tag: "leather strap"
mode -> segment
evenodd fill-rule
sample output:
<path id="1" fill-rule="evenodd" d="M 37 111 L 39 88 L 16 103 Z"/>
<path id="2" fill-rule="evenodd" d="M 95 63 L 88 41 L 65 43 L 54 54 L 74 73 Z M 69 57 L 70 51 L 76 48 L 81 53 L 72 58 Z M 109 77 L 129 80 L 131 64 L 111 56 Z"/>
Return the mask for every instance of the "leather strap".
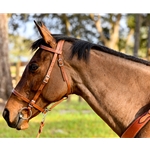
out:
<path id="1" fill-rule="evenodd" d="M 45 109 L 42 108 L 37 105 L 38 104 L 32 103 L 33 104 L 30 103 L 31 101 L 22 95 L 14 89 L 13 89 L 12 93 L 16 95 L 16 96 L 22 100 L 23 100 L 29 104 L 30 104 L 35 108 L 43 113 L 45 112 Z"/>
<path id="2" fill-rule="evenodd" d="M 50 52 L 57 53 L 58 54 L 62 54 L 62 51 L 59 51 L 59 52 L 52 48 L 42 45 L 40 45 L 40 49 L 41 48 Z"/>
<path id="3" fill-rule="evenodd" d="M 71 93 L 71 86 L 65 71 L 63 61 L 63 57 L 62 59 L 61 55 L 58 55 L 58 63 L 61 70 L 62 76 L 63 76 L 63 80 L 66 81 L 68 89 L 68 91 L 66 95 L 68 98 L 69 93 Z"/>
<path id="4" fill-rule="evenodd" d="M 122 135 L 121 138 L 134 138 L 141 129 L 149 122 L 150 118 L 150 110 L 148 110 L 148 111 L 136 119 L 126 130 Z"/>
<path id="5" fill-rule="evenodd" d="M 58 53 L 61 54 L 61 52 L 64 41 L 59 41 L 59 42 L 56 49 L 51 63 L 46 75 L 43 81 L 38 90 L 33 99 L 35 102 L 37 100 L 41 93 L 43 89 L 48 82 L 50 78 L 50 74 L 51 74 L 53 68 L 57 58 Z M 44 50 L 47 50 L 51 52 L 51 48 L 44 46 L 46 49 Z"/>

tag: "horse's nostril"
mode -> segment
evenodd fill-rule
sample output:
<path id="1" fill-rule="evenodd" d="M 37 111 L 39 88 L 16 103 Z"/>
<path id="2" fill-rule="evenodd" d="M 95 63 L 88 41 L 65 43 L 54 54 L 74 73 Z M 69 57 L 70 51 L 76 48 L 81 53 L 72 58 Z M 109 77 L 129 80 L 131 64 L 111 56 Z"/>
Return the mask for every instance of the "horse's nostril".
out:
<path id="1" fill-rule="evenodd" d="M 14 121 L 11 122 L 10 119 L 10 113 L 8 109 L 6 108 L 5 108 L 2 115 L 3 115 L 3 117 L 6 121 L 9 127 L 16 128 L 16 126 L 18 122 L 16 122 L 15 118 Z"/>
<path id="2" fill-rule="evenodd" d="M 5 108 L 3 112 L 3 116 L 6 121 L 8 122 L 9 120 L 9 113 L 8 109 Z"/>

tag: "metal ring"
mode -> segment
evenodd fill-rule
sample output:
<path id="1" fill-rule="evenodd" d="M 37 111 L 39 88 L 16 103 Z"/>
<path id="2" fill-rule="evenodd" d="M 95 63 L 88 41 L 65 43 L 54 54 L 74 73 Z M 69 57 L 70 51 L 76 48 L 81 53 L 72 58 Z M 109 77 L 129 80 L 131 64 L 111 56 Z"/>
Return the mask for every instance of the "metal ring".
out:
<path id="1" fill-rule="evenodd" d="M 30 109 L 27 107 L 23 107 L 19 112 L 19 118 L 24 119 L 22 120 L 27 120 L 32 116 L 32 112 L 31 109 Z M 29 117 L 25 118 L 23 117 L 22 112 L 24 110 L 28 110 L 29 112 Z"/>

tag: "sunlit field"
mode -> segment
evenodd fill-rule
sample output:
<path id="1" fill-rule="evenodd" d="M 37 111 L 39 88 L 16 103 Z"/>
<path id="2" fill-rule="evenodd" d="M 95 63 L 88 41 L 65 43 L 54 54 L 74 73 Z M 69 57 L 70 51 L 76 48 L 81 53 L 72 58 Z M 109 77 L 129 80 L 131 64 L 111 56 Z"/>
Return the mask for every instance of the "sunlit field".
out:
<path id="1" fill-rule="evenodd" d="M 47 114 L 45 121 L 45 125 L 42 132 L 40 136 L 42 138 L 118 138 L 118 136 L 107 126 L 105 122 L 103 122 L 97 114 L 91 109 L 87 103 L 83 100 L 80 102 L 78 101 L 78 97 L 74 95 L 73 95 L 70 102 L 65 101 L 60 104 L 53 109 L 52 111 Z M 0 138 L 35 138 L 37 135 L 39 129 L 40 123 L 43 117 L 43 115 L 41 114 L 31 120 L 30 121 L 29 125 L 30 125 L 28 129 L 19 131 L 15 129 L 13 129 L 7 126 L 7 124 L 1 116 L 0 119 Z"/>

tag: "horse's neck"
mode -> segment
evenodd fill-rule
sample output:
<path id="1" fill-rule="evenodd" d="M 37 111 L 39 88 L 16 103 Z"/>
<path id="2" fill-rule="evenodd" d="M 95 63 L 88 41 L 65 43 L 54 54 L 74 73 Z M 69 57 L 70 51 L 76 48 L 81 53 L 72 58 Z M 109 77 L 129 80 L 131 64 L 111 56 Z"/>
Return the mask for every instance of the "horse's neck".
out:
<path id="1" fill-rule="evenodd" d="M 78 61 L 75 57 L 72 61 L 71 65 L 75 73 L 72 73 L 72 77 L 74 85 L 74 93 L 82 96 L 92 108 L 118 135 L 121 135 L 122 133 L 131 122 L 148 108 L 149 97 L 149 93 L 150 85 L 148 82 L 150 82 L 150 68 L 142 64 L 131 61 L 121 58 L 105 53 L 91 50 L 90 59 L 88 63 L 86 63 L 83 61 Z"/>

